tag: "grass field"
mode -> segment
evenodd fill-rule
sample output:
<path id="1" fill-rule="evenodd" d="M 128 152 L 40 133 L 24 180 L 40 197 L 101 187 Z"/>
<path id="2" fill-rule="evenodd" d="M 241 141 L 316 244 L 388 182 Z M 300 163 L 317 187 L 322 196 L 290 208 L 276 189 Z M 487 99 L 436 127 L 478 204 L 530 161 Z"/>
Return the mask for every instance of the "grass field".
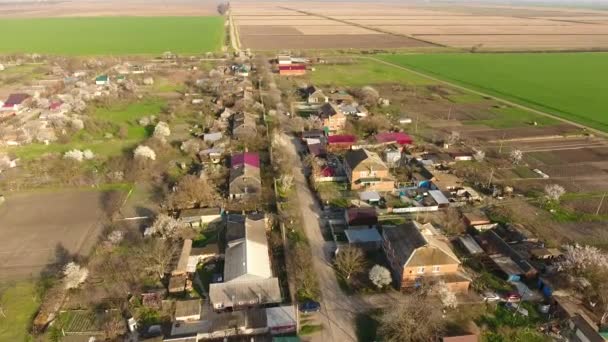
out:
<path id="1" fill-rule="evenodd" d="M 0 53 L 39 53 L 71 55 L 147 54 L 157 54 L 167 51 L 178 53 L 198 53 L 220 50 L 224 37 L 224 18 L 217 16 L 207 17 L 118 17 L 6 19 L 0 21 L 0 32 L 4 33 L 0 49 Z"/>
<path id="2" fill-rule="evenodd" d="M 13 284 L 0 284 L 1 301 L 6 317 L 0 317 L 0 341 L 28 341 L 32 340 L 28 333 L 29 324 L 39 305 L 39 302 L 36 293 L 35 284 L 32 282 L 24 281 Z"/>
<path id="3" fill-rule="evenodd" d="M 493 109 L 491 112 L 497 116 L 490 119 L 472 120 L 463 121 L 463 124 L 476 125 L 482 124 L 495 129 L 503 129 L 519 127 L 528 127 L 533 121 L 539 126 L 546 126 L 558 124 L 558 120 L 553 118 L 536 114 L 519 108 L 510 107 L 506 108 Z"/>
<path id="4" fill-rule="evenodd" d="M 389 65 L 382 64 L 371 60 L 361 60 L 353 64 L 335 65 L 315 65 L 316 70 L 311 73 L 311 80 L 314 84 L 321 85 L 352 86 L 361 86 L 385 83 L 395 83 L 415 85 L 422 84 L 433 84 L 429 80 L 412 73 L 402 70 L 397 70 Z"/>
<path id="5" fill-rule="evenodd" d="M 97 156 L 107 156 L 118 155 L 124 150 L 133 147 L 140 141 L 148 137 L 151 132 L 149 128 L 138 125 L 137 120 L 142 117 L 152 115 L 157 115 L 165 104 L 164 101 L 156 99 L 146 99 L 140 102 L 117 104 L 107 108 L 98 108 L 91 112 L 92 116 L 100 120 L 110 122 L 114 124 L 126 126 L 127 132 L 127 139 L 122 139 L 116 136 L 116 132 L 110 132 L 114 134 L 114 138 L 108 139 L 104 138 L 102 133 L 97 136 L 92 136 L 86 132 L 86 126 L 84 131 L 76 133 L 70 142 L 61 144 L 57 142 L 46 145 L 38 143 L 21 146 L 9 147 L 3 149 L 12 153 L 18 157 L 25 160 L 29 160 L 37 158 L 46 153 L 62 153 L 74 149 L 91 149 Z"/>
<path id="6" fill-rule="evenodd" d="M 608 53 L 557 53 L 487 54 L 448 54 L 388 55 L 380 56 L 383 60 L 422 71 L 456 83 L 535 108 L 596 129 L 608 132 L 608 99 L 605 95 L 605 86 L 608 82 L 608 58 Z"/>

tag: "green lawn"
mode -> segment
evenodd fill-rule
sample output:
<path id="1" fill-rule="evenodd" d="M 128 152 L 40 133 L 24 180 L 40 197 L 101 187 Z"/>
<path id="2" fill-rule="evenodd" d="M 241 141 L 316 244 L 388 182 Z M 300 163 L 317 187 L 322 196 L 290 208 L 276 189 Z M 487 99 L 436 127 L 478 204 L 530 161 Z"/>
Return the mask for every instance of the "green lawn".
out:
<path id="1" fill-rule="evenodd" d="M 4 33 L 0 49 L 0 53 L 16 53 L 14 52 L 78 55 L 139 54 L 158 54 L 169 50 L 175 53 L 199 53 L 220 50 L 224 37 L 224 18 L 217 16 L 207 17 L 106 17 L 84 18 L 50 18 L 4 19 L 0 22 L 0 32 Z"/>
<path id="2" fill-rule="evenodd" d="M 39 303 L 36 293 L 35 283 L 25 281 L 9 285 L 0 285 L 2 306 L 6 317 L 0 316 L 0 341 L 14 341 L 18 342 L 31 340 L 28 331 L 29 327 L 34 315 L 38 309 Z"/>
<path id="3" fill-rule="evenodd" d="M 533 122 L 536 122 L 538 126 L 545 126 L 558 124 L 559 121 L 550 117 L 544 116 L 522 109 L 513 107 L 494 109 L 491 112 L 497 116 L 490 119 L 470 120 L 463 121 L 463 124 L 468 124 L 475 125 L 482 124 L 496 129 L 500 129 L 531 126 Z"/>
<path id="4" fill-rule="evenodd" d="M 451 54 L 386 55 L 380 56 L 383 60 L 415 69 L 475 89 L 557 115 L 600 130 L 608 132 L 608 97 L 604 95 L 608 78 L 608 53 L 515 53 L 493 54 L 489 53 L 477 54 Z"/>
<path id="5" fill-rule="evenodd" d="M 402 70 L 398 70 L 388 65 L 383 64 L 370 60 L 362 59 L 353 64 L 335 65 L 315 65 L 315 71 L 311 72 L 311 80 L 314 84 L 321 85 L 352 86 L 361 86 L 384 83 L 397 83 L 413 85 L 414 84 L 432 84 L 433 82 L 409 72 Z"/>

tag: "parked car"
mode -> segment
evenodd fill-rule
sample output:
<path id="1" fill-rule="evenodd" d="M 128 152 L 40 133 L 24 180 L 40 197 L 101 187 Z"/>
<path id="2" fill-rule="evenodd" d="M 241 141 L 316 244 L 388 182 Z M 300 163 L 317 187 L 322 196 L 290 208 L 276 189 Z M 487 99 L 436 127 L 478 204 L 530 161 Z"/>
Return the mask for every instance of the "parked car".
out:
<path id="1" fill-rule="evenodd" d="M 520 294 L 515 292 L 509 292 L 511 293 L 507 293 L 504 297 L 504 300 L 509 303 L 512 303 L 521 301 L 521 297 L 522 298 Z"/>
<path id="2" fill-rule="evenodd" d="M 500 301 L 501 299 L 501 297 L 497 294 L 495 292 L 487 291 L 483 293 L 483 300 L 486 302 L 493 302 Z"/>
<path id="3" fill-rule="evenodd" d="M 300 304 L 299 309 L 300 312 L 307 313 L 316 312 L 320 311 L 320 303 L 310 300 Z"/>

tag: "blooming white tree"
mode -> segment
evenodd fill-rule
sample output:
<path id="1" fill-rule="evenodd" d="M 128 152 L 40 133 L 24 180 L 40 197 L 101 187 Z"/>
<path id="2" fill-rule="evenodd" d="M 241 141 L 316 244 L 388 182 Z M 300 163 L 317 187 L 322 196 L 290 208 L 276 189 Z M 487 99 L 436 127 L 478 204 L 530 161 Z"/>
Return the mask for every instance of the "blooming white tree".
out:
<path id="1" fill-rule="evenodd" d="M 84 157 L 83 152 L 77 149 L 73 149 L 75 150 L 71 150 L 64 153 L 64 159 L 71 159 L 79 162 L 83 161 Z"/>
<path id="2" fill-rule="evenodd" d="M 458 302 L 456 296 L 447 286 L 442 280 L 435 285 L 438 293 L 440 297 L 442 303 L 444 307 L 449 308 L 455 308 L 458 304 Z"/>
<path id="3" fill-rule="evenodd" d="M 381 265 L 374 265 L 371 269 L 369 273 L 369 278 L 375 286 L 380 289 L 391 284 L 392 278 L 389 270 Z"/>
<path id="4" fill-rule="evenodd" d="M 154 222 L 151 227 L 151 230 L 155 233 L 160 235 L 166 238 L 168 237 L 172 237 L 179 227 L 179 222 L 172 217 L 166 214 L 160 213 L 156 218 Z"/>
<path id="5" fill-rule="evenodd" d="M 69 262 L 64 268 L 64 285 L 66 289 L 71 289 L 79 287 L 87 278 L 89 273 L 87 268 L 82 267 L 74 262 Z"/>
<path id="6" fill-rule="evenodd" d="M 602 269 L 608 269 L 608 254 L 595 247 L 587 245 L 583 246 L 576 244 L 574 245 L 568 245 L 564 247 L 564 258 L 558 265 L 559 269 L 563 271 L 570 271 L 576 274 L 582 274 L 587 270 L 593 267 L 596 267 Z"/>
<path id="7" fill-rule="evenodd" d="M 523 157 L 523 153 L 521 150 L 517 149 L 513 150 L 512 150 L 510 154 L 510 160 L 511 160 L 513 164 L 517 165 L 518 164 L 522 161 Z"/>
<path id="8" fill-rule="evenodd" d="M 475 152 L 474 156 L 473 156 L 475 160 L 480 162 L 484 160 L 485 158 L 485 152 L 483 150 L 479 150 Z"/>
<path id="9" fill-rule="evenodd" d="M 89 160 L 93 159 L 95 156 L 93 152 L 89 149 L 82 151 L 84 159 Z"/>
<path id="10" fill-rule="evenodd" d="M 561 197 L 566 191 L 564 187 L 557 184 L 553 184 L 551 185 L 547 185 L 544 190 L 547 198 L 553 201 L 558 201 Z"/>
<path id="11" fill-rule="evenodd" d="M 155 160 L 156 158 L 156 153 L 150 147 L 143 145 L 139 145 L 134 151 L 134 157 L 137 158 L 148 159 Z"/>
<path id="12" fill-rule="evenodd" d="M 124 232 L 119 230 L 113 230 L 108 236 L 108 240 L 111 244 L 116 245 L 120 243 L 123 240 L 124 236 Z"/>
<path id="13" fill-rule="evenodd" d="M 160 139 L 163 139 L 169 136 L 170 136 L 171 132 L 169 126 L 166 122 L 161 121 L 156 124 L 153 136 Z"/>
<path id="14" fill-rule="evenodd" d="M 456 131 L 452 131 L 452 132 L 448 138 L 448 143 L 452 145 L 455 144 L 456 144 L 460 141 L 461 137 L 459 132 Z"/>
<path id="15" fill-rule="evenodd" d="M 294 177 L 292 175 L 284 174 L 279 178 L 279 184 L 281 191 L 286 192 L 290 190 L 292 188 L 293 184 Z"/>

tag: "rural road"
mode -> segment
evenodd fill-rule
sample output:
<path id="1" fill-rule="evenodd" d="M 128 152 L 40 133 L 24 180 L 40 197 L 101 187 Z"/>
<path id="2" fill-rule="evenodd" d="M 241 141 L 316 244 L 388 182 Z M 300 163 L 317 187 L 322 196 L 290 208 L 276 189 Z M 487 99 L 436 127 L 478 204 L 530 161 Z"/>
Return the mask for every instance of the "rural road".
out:
<path id="1" fill-rule="evenodd" d="M 357 57 L 360 58 L 364 58 L 378 62 L 399 69 L 404 70 L 417 75 L 436 82 L 471 93 L 485 97 L 491 98 L 497 101 L 507 105 L 525 110 L 540 115 L 558 120 L 589 131 L 604 137 L 608 137 L 608 133 L 571 121 L 547 112 L 542 111 L 523 105 L 489 94 L 479 91 L 448 81 L 446 81 L 419 71 L 389 62 L 373 57 Z"/>
<path id="2" fill-rule="evenodd" d="M 312 341 L 335 342 L 357 341 L 354 323 L 357 309 L 361 307 L 358 298 L 344 294 L 339 286 L 333 269 L 330 263 L 330 256 L 334 248 L 333 243 L 324 241 L 319 220 L 322 214 L 322 210 L 310 190 L 305 176 L 303 172 L 304 167 L 297 151 L 302 148 L 297 139 L 283 136 L 283 141 L 287 142 L 291 140 L 291 144 L 287 143 L 288 150 L 297 161 L 293 168 L 294 182 L 297 192 L 303 222 L 303 227 L 309 241 L 313 260 L 313 266 L 317 276 L 322 294 L 321 309 L 319 320 L 325 328 L 318 335 L 312 336 Z"/>

